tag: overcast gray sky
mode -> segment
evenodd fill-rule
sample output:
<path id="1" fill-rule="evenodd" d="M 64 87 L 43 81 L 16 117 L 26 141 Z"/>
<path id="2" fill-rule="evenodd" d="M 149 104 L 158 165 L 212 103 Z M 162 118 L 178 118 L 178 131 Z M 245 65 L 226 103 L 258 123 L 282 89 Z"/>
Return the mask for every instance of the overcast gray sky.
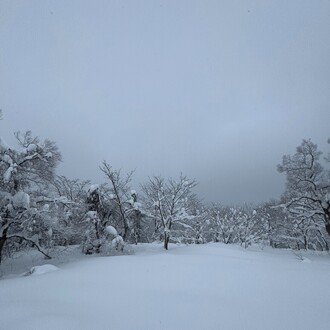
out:
<path id="1" fill-rule="evenodd" d="M 58 171 L 71 177 L 88 178 L 100 183 L 102 176 L 98 170 L 99 163 L 105 158 L 115 167 L 121 167 L 126 170 L 136 169 L 136 182 L 141 182 L 154 173 L 174 177 L 181 171 L 199 180 L 198 193 L 207 200 L 229 203 L 247 201 L 260 201 L 279 196 L 284 188 L 282 176 L 275 171 L 283 153 L 293 152 L 303 138 L 311 138 L 324 149 L 330 133 L 330 1 L 232 1 L 167 1 L 119 1 L 99 0 L 91 1 L 1 0 L 0 6 L 0 106 L 4 112 L 4 119 L 0 124 L 0 134 L 11 143 L 13 131 L 31 129 L 35 134 L 56 140 L 63 155 L 63 163 Z"/>

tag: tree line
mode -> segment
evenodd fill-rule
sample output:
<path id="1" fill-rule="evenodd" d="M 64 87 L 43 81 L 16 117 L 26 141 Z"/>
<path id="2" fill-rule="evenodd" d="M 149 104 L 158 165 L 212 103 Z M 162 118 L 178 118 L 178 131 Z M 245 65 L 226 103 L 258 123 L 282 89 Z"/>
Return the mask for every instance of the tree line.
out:
<path id="1" fill-rule="evenodd" d="M 316 144 L 309 140 L 304 140 L 292 155 L 285 155 L 278 167 L 278 171 L 286 176 L 286 184 L 285 191 L 279 200 L 274 200 L 255 205 L 227 206 L 219 203 L 206 206 L 195 193 L 196 182 L 182 174 L 175 179 L 158 176 L 151 177 L 141 185 L 138 192 L 132 189 L 132 180 L 133 172 L 125 173 L 112 167 L 108 162 L 104 161 L 99 168 L 104 175 L 104 182 L 96 185 L 87 180 L 73 179 L 55 173 L 61 159 L 61 155 L 55 142 L 48 140 L 41 140 L 29 131 L 24 133 L 15 133 L 17 146 L 11 147 L 0 137 L 0 263 L 3 257 L 10 258 L 16 251 L 33 247 L 37 249 L 47 257 L 51 258 L 52 249 L 56 246 L 80 245 L 83 253 L 87 254 L 102 253 L 106 254 L 115 251 L 123 251 L 126 244 L 136 244 L 142 242 L 162 241 L 166 250 L 170 243 L 203 244 L 209 242 L 222 242 L 226 244 L 239 244 L 246 248 L 254 244 L 282 248 L 328 251 L 330 238 L 330 172 L 328 168 L 330 157 L 323 157 Z"/>

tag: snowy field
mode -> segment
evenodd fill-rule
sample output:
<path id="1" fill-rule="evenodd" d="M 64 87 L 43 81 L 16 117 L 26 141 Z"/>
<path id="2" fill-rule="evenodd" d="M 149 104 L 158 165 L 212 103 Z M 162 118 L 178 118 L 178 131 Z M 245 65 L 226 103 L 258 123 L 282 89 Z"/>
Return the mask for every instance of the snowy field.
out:
<path id="1" fill-rule="evenodd" d="M 145 244 L 137 246 L 135 255 L 83 258 L 79 261 L 60 264 L 58 270 L 43 274 L 21 277 L 5 278 L 0 281 L 0 329 L 7 329 L 145 329 L 251 329 L 330 329 L 330 290 L 329 286 L 330 268 L 330 255 L 306 255 L 302 261 L 290 251 L 268 250 L 244 250 L 238 247 L 218 244 L 187 246 L 170 246 L 170 251 L 164 252 L 160 245 Z"/>

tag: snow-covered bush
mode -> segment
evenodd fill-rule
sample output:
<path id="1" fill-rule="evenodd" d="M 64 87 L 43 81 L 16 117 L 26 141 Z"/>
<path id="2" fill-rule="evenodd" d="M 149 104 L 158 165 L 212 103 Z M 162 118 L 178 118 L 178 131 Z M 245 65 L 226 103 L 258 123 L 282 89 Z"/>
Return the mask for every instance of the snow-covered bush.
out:
<path id="1" fill-rule="evenodd" d="M 123 251 L 124 247 L 124 242 L 123 238 L 119 235 L 116 229 L 112 226 L 107 226 L 105 229 L 108 234 L 109 234 L 111 241 L 111 248 L 117 251 Z"/>
<path id="2" fill-rule="evenodd" d="M 111 213 L 112 211 L 111 204 L 107 203 L 105 193 L 103 189 L 97 185 L 91 185 L 87 192 L 87 198 L 86 203 L 88 209 L 85 216 L 85 221 L 87 226 L 83 243 L 83 251 L 85 254 L 102 253 L 106 254 L 112 251 L 112 250 L 123 251 L 124 245 L 123 238 L 118 233 L 116 229 L 110 224 L 111 220 Z"/>

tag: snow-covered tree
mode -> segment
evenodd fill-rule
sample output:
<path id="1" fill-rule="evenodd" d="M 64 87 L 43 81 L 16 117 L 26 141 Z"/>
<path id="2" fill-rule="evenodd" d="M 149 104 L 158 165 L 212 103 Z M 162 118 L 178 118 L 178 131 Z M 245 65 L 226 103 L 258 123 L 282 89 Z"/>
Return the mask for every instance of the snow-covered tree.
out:
<path id="1" fill-rule="evenodd" d="M 130 237 L 130 230 L 129 223 L 130 225 L 129 217 L 132 216 L 132 205 L 131 201 L 133 197 L 132 197 L 130 184 L 133 173 L 132 171 L 123 176 L 120 170 L 113 169 L 108 163 L 104 161 L 100 167 L 101 170 L 109 181 L 110 185 L 109 192 L 114 206 L 112 214 L 112 218 L 117 221 L 116 228 L 121 229 L 121 235 L 125 241 Z M 134 203 L 133 206 L 134 209 Z"/>
<path id="2" fill-rule="evenodd" d="M 270 213 L 270 220 L 272 223 L 272 231 L 273 247 L 278 247 L 296 249 L 329 250 L 329 238 L 324 227 L 324 223 L 321 217 L 317 216 L 301 215 L 297 217 L 296 212 L 292 212 L 291 209 L 285 206 L 291 201 L 284 196 L 277 204 L 273 205 L 269 211 Z"/>
<path id="3" fill-rule="evenodd" d="M 101 253 L 99 252 L 107 253 L 114 249 L 123 251 L 123 240 L 115 228 L 111 223 L 111 218 L 113 211 L 113 206 L 107 197 L 107 189 L 103 186 L 95 185 L 91 185 L 87 191 L 87 197 L 86 201 L 87 211 L 84 218 L 86 223 L 85 238 L 83 244 L 83 252 L 86 254 Z"/>
<path id="4" fill-rule="evenodd" d="M 85 217 L 88 224 L 85 233 L 85 239 L 83 243 L 83 251 L 85 254 L 100 253 L 102 244 L 106 243 L 105 242 L 105 231 L 106 223 L 107 219 L 102 218 L 103 213 L 104 215 L 101 191 L 98 185 L 91 185 L 87 192 L 86 205 L 87 203 L 87 211 Z"/>
<path id="5" fill-rule="evenodd" d="M 128 201 L 129 206 L 127 210 L 128 221 L 130 230 L 130 241 L 136 244 L 140 242 L 144 242 L 148 241 L 146 231 L 144 230 L 147 226 L 146 217 L 147 217 L 141 203 L 138 200 L 138 195 L 135 190 L 131 190 L 131 197 Z"/>
<path id="6" fill-rule="evenodd" d="M 209 238 L 209 226 L 210 224 L 207 210 L 203 203 L 199 200 L 195 194 L 192 194 L 187 202 L 186 209 L 189 210 L 189 214 L 190 216 L 177 223 L 176 228 L 173 232 L 176 241 L 184 243 L 188 243 L 203 244 L 207 242 Z"/>
<path id="7" fill-rule="evenodd" d="M 217 242 L 222 242 L 226 244 L 234 243 L 237 238 L 238 230 L 239 223 L 236 218 L 236 209 L 232 207 L 226 207 L 219 205 L 214 204 L 208 211 L 209 225 L 209 233 L 211 236 L 212 241 Z"/>
<path id="8" fill-rule="evenodd" d="M 49 182 L 53 180 L 55 168 L 61 158 L 60 154 L 55 143 L 49 140 L 41 141 L 29 131 L 23 134 L 19 133 L 15 134 L 18 144 L 17 148 L 10 147 L 0 137 L 0 193 L 1 197 L 0 208 L 0 262 L 2 252 L 5 244 L 11 243 L 17 246 L 28 243 L 42 252 L 39 242 L 44 234 L 47 226 L 42 215 L 43 209 L 38 205 L 38 201 Z"/>
<path id="9" fill-rule="evenodd" d="M 238 229 L 238 237 L 240 244 L 246 248 L 251 245 L 257 243 L 261 243 L 265 234 L 265 227 L 264 218 L 260 217 L 256 209 L 250 206 L 246 205 L 239 209 L 237 215 L 238 220 L 239 224 Z"/>
<path id="10" fill-rule="evenodd" d="M 296 148 L 296 154 L 284 156 L 282 162 L 278 167 L 278 172 L 286 174 L 286 188 L 285 197 L 287 201 L 284 206 L 297 221 L 304 220 L 310 223 L 310 219 L 315 219 L 312 221 L 322 221 L 330 236 L 330 174 L 328 169 L 324 169 L 320 161 L 321 153 L 318 149 L 317 145 L 309 140 L 303 140 L 302 144 Z"/>
<path id="11" fill-rule="evenodd" d="M 164 243 L 164 247 L 167 251 L 170 239 L 175 241 L 180 240 L 180 232 L 185 229 L 187 229 L 188 223 L 196 216 L 191 213 L 191 200 L 195 198 L 192 190 L 196 186 L 196 182 L 187 178 L 186 176 L 181 175 L 178 180 L 170 179 L 166 181 L 162 178 L 158 176 L 153 177 L 142 187 L 145 197 L 145 203 L 150 217 L 154 220 L 155 226 L 155 232 L 160 234 L 160 238 L 162 238 Z"/>
<path id="12" fill-rule="evenodd" d="M 53 202 L 45 201 L 49 206 L 50 211 L 56 219 L 56 225 L 53 234 L 56 244 L 61 245 L 79 244 L 82 243 L 87 224 L 81 220 L 84 218 L 86 211 L 86 207 L 85 203 L 87 198 L 87 190 L 90 185 L 89 180 L 70 179 L 64 176 L 57 176 L 53 183 Z"/>
<path id="13" fill-rule="evenodd" d="M 226 244 L 238 243 L 246 248 L 255 243 L 260 243 L 267 240 L 268 234 L 265 218 L 260 212 L 259 207 L 254 208 L 248 205 L 231 207 L 227 206 L 223 206 L 215 204 L 208 210 L 208 216 L 209 224 L 208 229 L 212 240 L 216 242 L 222 242 Z"/>

